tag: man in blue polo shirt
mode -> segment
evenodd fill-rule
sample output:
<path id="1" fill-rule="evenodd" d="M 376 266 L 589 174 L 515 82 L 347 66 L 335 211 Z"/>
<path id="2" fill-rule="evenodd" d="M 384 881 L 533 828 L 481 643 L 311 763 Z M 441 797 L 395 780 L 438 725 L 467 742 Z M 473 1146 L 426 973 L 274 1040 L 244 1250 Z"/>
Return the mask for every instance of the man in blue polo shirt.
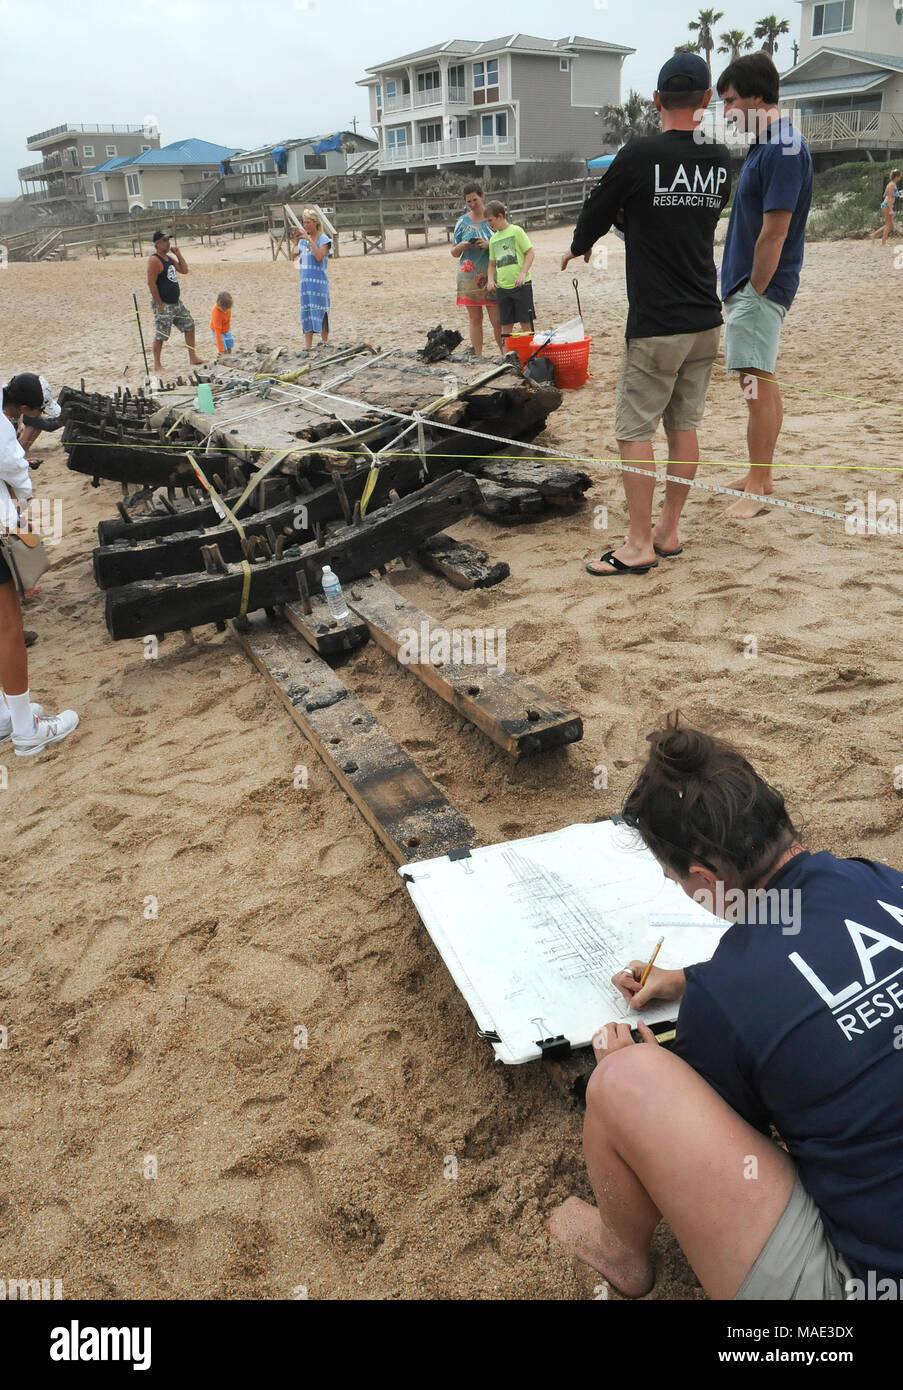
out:
<path id="1" fill-rule="evenodd" d="M 750 468 L 741 486 L 749 494 L 770 494 L 773 490 L 771 467 L 783 417 L 781 394 L 775 375 L 782 323 L 798 289 L 804 249 L 805 228 L 812 197 L 813 165 L 806 143 L 777 108 L 779 81 L 777 69 L 767 54 L 760 52 L 737 58 L 723 71 L 716 86 L 728 121 L 734 120 L 752 139 L 738 182 L 726 238 L 720 278 L 725 311 L 725 367 L 738 373 L 748 408 L 747 442 Z M 739 520 L 757 515 L 762 505 L 751 497 L 732 504 L 724 514 Z"/>

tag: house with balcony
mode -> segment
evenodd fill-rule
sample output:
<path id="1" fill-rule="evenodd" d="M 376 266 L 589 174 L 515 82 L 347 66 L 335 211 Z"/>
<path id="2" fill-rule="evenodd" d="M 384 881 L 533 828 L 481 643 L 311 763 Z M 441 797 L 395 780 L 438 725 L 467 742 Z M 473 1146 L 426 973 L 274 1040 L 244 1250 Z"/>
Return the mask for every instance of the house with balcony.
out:
<path id="1" fill-rule="evenodd" d="M 395 182 L 403 187 L 415 184 L 418 174 L 450 169 L 488 179 L 503 173 L 516 183 L 528 166 L 568 158 L 581 161 L 605 143 L 605 130 L 595 113 L 604 105 L 620 103 L 622 63 L 635 49 L 579 36 L 552 40 L 519 33 L 485 42 L 452 39 L 367 69 L 367 76 L 356 84 L 369 89 L 370 117 L 379 140 L 378 173 L 397 176 Z"/>
<path id="2" fill-rule="evenodd" d="M 97 221 L 106 221 L 147 210 L 186 209 L 197 200 L 207 187 L 221 178 L 225 162 L 242 152 L 238 149 L 192 138 L 124 157 L 111 158 L 84 170 L 83 178 Z"/>
<path id="3" fill-rule="evenodd" d="M 65 214 L 71 212 L 85 213 L 90 198 L 83 176 L 85 169 L 110 159 L 130 157 L 159 148 L 160 136 L 156 128 L 149 125 L 86 125 L 67 122 L 27 137 L 27 149 L 40 153 L 41 160 L 18 169 L 22 200 L 44 215 Z"/>
<path id="4" fill-rule="evenodd" d="M 780 106 L 793 110 L 797 126 L 815 154 L 861 150 L 881 159 L 903 149 L 903 0 L 801 0 L 801 27 L 796 66 L 781 75 Z"/>

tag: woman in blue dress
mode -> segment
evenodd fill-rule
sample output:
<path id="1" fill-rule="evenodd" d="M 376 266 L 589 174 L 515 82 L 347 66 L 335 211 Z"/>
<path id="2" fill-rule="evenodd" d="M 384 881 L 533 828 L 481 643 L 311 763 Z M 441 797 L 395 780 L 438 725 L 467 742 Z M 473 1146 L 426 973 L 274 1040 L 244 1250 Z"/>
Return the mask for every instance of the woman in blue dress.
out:
<path id="1" fill-rule="evenodd" d="M 302 228 L 295 228 L 293 234 L 295 244 L 291 259 L 297 254 L 299 259 L 300 305 L 301 324 L 307 350 L 312 347 L 314 333 L 319 332 L 324 343 L 328 342 L 330 297 L 327 264 L 331 240 L 325 233 L 320 215 L 313 208 L 305 208 L 302 215 Z"/>

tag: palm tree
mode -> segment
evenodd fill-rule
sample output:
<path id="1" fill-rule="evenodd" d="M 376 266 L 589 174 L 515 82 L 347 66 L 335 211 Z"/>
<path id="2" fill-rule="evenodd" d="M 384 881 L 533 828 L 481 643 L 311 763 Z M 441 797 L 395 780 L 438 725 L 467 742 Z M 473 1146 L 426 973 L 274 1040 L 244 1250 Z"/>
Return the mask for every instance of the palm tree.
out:
<path id="1" fill-rule="evenodd" d="M 655 134 L 660 131 L 660 118 L 653 102 L 631 88 L 627 100 L 621 105 L 607 105 L 602 108 L 601 115 L 607 125 L 607 133 L 611 140 L 620 145 L 633 138 Z"/>
<path id="2" fill-rule="evenodd" d="M 789 33 L 789 21 L 785 19 L 778 22 L 776 15 L 771 14 L 764 17 L 756 24 L 753 32 L 756 39 L 765 39 L 761 49 L 773 57 L 778 47 L 777 40 L 778 36 Z"/>
<path id="3" fill-rule="evenodd" d="M 747 51 L 753 48 L 753 38 L 746 35 L 742 30 L 736 29 L 722 33 L 719 37 L 721 41 L 717 51 L 728 54 L 731 62 L 737 59 L 743 51 Z"/>
<path id="4" fill-rule="evenodd" d="M 696 43 L 688 42 L 674 47 L 674 54 L 691 52 L 694 53 L 698 53 L 698 47 Z"/>
<path id="5" fill-rule="evenodd" d="M 698 19 L 688 22 L 688 29 L 698 32 L 697 51 L 705 51 L 707 63 L 711 69 L 711 55 L 715 42 L 713 30 L 718 21 L 723 18 L 724 14 L 713 9 L 699 10 Z"/>

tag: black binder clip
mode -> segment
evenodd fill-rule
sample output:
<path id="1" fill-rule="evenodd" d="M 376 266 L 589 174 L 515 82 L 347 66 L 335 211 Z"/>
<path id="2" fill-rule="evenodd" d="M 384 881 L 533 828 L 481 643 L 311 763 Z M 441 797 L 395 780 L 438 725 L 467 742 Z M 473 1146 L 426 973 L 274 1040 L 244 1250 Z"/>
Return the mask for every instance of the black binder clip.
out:
<path id="1" fill-rule="evenodd" d="M 571 1045 L 568 1039 L 563 1035 L 536 1040 L 536 1044 L 541 1050 L 542 1058 L 550 1060 L 567 1057 L 571 1054 Z"/>

